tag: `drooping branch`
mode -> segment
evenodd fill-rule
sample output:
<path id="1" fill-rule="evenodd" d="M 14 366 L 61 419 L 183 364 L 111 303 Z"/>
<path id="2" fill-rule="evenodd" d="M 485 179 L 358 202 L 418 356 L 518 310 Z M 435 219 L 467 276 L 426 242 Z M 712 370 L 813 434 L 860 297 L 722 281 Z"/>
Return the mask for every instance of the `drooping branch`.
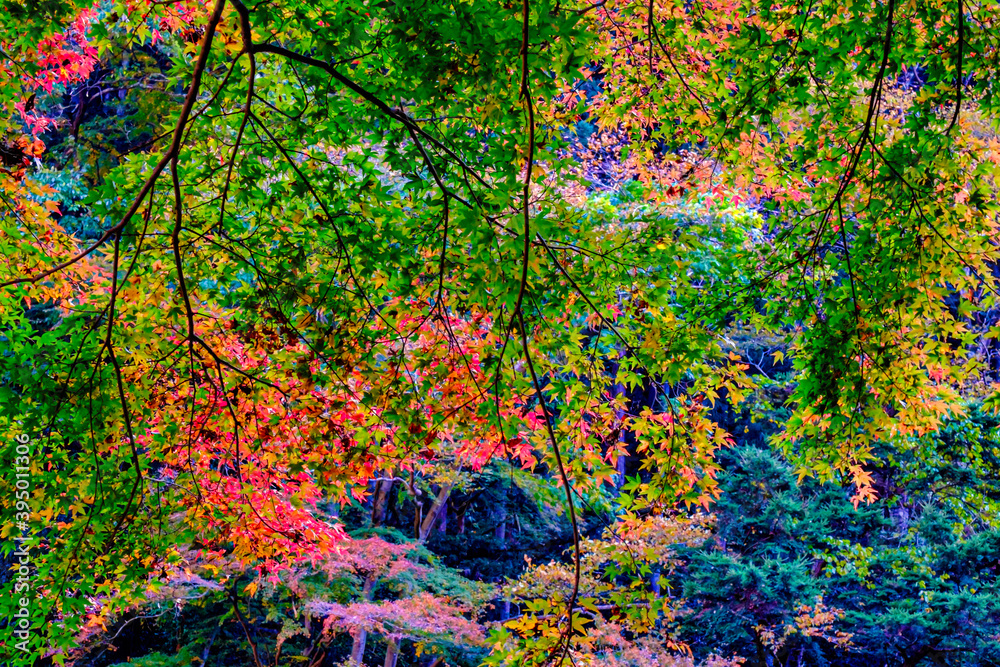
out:
<path id="1" fill-rule="evenodd" d="M 206 26 L 198 58 L 195 64 L 191 82 L 174 130 L 171 143 L 149 175 L 128 209 L 118 223 L 104 231 L 99 238 L 84 250 L 69 259 L 35 275 L 14 279 L 0 284 L 0 289 L 17 284 L 34 283 L 70 267 L 91 254 L 107 240 L 124 229 L 133 216 L 138 212 L 142 202 L 153 188 L 157 180 L 166 168 L 179 154 L 185 129 L 201 88 L 201 80 L 207 65 L 212 43 L 227 0 L 216 0 L 212 13 Z"/>

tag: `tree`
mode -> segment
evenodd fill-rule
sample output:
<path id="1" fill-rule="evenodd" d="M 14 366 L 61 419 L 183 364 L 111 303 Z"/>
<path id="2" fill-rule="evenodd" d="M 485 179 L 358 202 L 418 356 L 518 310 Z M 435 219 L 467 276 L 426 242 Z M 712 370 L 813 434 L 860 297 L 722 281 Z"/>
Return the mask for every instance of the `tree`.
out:
<path id="1" fill-rule="evenodd" d="M 603 2 L 588 14 L 600 39 L 602 60 L 590 70 L 603 84 L 586 108 L 596 126 L 628 137 L 630 168 L 667 198 L 683 188 L 755 202 L 769 214 L 764 243 L 755 247 L 747 284 L 715 288 L 710 309 L 738 313 L 761 329 L 801 327 L 792 350 L 799 376 L 795 397 L 797 407 L 783 437 L 801 466 L 827 480 L 846 473 L 858 484 L 859 499 L 871 497 L 870 479 L 865 472 L 879 441 L 936 430 L 945 414 L 958 410 L 956 389 L 974 381 L 983 368 L 973 340 L 993 324 L 975 320 L 973 312 L 992 309 L 997 288 L 992 260 L 997 211 L 994 202 L 997 156 L 995 91 L 992 82 L 997 54 L 991 35 L 995 18 L 985 6 L 967 3 L 873 4 L 710 2 L 691 7 L 677 2 Z"/>
<path id="2" fill-rule="evenodd" d="M 568 654 L 583 573 L 578 497 L 621 475 L 617 463 L 636 455 L 640 469 L 620 500 L 625 522 L 683 504 L 708 506 L 718 494 L 716 450 L 732 441 L 710 414 L 717 399 L 737 403 L 755 383 L 724 334 L 737 326 L 785 337 L 796 368 L 795 409 L 781 438 L 801 473 L 855 483 L 855 503 L 874 499 L 872 467 L 884 442 L 934 431 L 978 372 L 971 313 L 993 305 L 996 141 L 991 131 L 996 53 L 989 7 L 935 3 L 867 6 L 649 3 L 345 2 L 193 5 L 140 1 L 90 8 L 70 2 L 4 6 L 2 100 L 20 115 L 5 124 L 0 329 L 10 352 L 0 357 L 0 414 L 6 427 L 34 438 L 29 533 L 39 602 L 30 647 L 60 655 L 95 608 L 122 609 L 141 596 L 152 571 L 178 562 L 177 546 L 207 539 L 265 573 L 337 552 L 343 533 L 321 515 L 320 503 L 366 496 L 372 477 L 430 474 L 433 461 L 475 471 L 499 454 L 542 466 L 562 488 L 574 533 L 576 566 L 549 635 L 533 652 L 538 659 Z M 100 61 L 142 52 L 164 61 L 150 139 L 106 172 L 98 170 L 86 205 L 102 231 L 94 240 L 74 234 L 36 174 L 49 129 L 60 124 L 48 93 L 69 93 Z M 638 180 L 614 202 L 588 191 L 593 175 L 611 172 Z M 623 388 L 656 386 L 654 404 L 632 410 Z M 573 150 L 581 113 L 594 122 L 586 153 Z M 417 529 L 434 520 L 449 491 L 444 483 Z M 677 198 L 690 189 L 706 196 L 693 206 Z M 749 197 L 767 216 L 737 209 Z"/>
<path id="3" fill-rule="evenodd" d="M 868 664 L 913 665 L 925 658 L 947 658 L 949 664 L 982 664 L 996 660 L 993 641 L 986 639 L 996 632 L 995 568 L 990 554 L 997 536 L 995 527 L 962 522 L 948 501 L 915 480 L 904 482 L 871 506 L 854 508 L 841 488 L 808 481 L 798 485 L 790 465 L 767 450 L 742 447 L 727 451 L 720 480 L 724 490 L 716 507 L 717 535 L 697 549 L 678 553 L 677 582 L 688 605 L 677 617 L 678 636 L 702 655 L 712 652 L 745 656 L 748 665 L 785 664 Z M 947 467 L 930 465 L 923 470 L 933 478 Z M 965 481 L 955 485 L 957 494 L 977 488 Z M 886 466 L 897 480 L 907 467 Z"/>

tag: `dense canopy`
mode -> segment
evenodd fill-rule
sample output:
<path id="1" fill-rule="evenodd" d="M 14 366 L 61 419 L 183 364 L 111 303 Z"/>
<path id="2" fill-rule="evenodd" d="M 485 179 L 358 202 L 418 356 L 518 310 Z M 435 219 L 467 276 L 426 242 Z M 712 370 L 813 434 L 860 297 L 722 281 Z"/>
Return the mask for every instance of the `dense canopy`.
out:
<path id="1" fill-rule="evenodd" d="M 986 665 L 1000 660 L 1000 449 L 997 346 L 1000 11 L 992 2 L 941 1 L 561 0 L 212 0 L 2 0 L 0 8 L 0 449 L 3 453 L 0 664 L 291 665 L 604 665 Z"/>

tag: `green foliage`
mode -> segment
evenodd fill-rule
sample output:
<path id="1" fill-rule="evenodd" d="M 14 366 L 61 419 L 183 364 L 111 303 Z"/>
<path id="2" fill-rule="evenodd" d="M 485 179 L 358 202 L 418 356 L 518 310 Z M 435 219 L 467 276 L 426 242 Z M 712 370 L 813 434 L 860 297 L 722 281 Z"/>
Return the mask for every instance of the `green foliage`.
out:
<path id="1" fill-rule="evenodd" d="M 18 532 L 31 534 L 34 617 L 29 647 L 12 664 L 95 656 L 136 611 L 169 600 L 190 608 L 191 646 L 139 656 L 148 666 L 189 663 L 217 637 L 222 661 L 331 662 L 370 636 L 390 667 L 432 648 L 465 663 L 662 663 L 682 651 L 673 630 L 706 657 L 717 650 L 765 663 L 995 661 L 1000 422 L 963 404 L 986 372 L 981 355 L 997 292 L 997 48 L 991 7 L 949 3 L 568 2 L 318 0 L 306 3 L 30 2 L 0 3 L 0 199 L 0 464 L 0 506 L 29 518 L 2 526 L 4 564 L 12 562 Z M 483 619 L 504 616 L 513 598 L 520 614 L 493 633 L 491 656 L 480 643 Z M 12 618 L 18 603 L 3 575 L 0 618 Z M 487 610 L 498 578 L 509 577 L 503 611 Z M 20 499 L 14 468 L 30 471 L 32 490 Z M 31 437 L 30 457 L 20 452 L 12 436 Z M 685 607 L 661 591 L 685 591 Z"/>
<path id="2" fill-rule="evenodd" d="M 812 664 L 869 664 L 872 659 L 892 665 L 913 664 L 922 657 L 946 657 L 950 665 L 989 664 L 997 659 L 996 644 L 988 638 L 998 632 L 997 613 L 1000 609 L 996 547 L 1000 534 L 982 518 L 996 518 L 994 510 L 979 511 L 971 521 L 961 520 L 952 497 L 938 492 L 921 477 L 905 477 L 904 469 L 887 467 L 899 494 L 856 509 L 840 487 L 813 483 L 797 484 L 793 469 L 771 451 L 741 446 L 726 453 L 721 481 L 723 492 L 715 508 L 718 519 L 715 542 L 689 554 L 677 580 L 686 600 L 687 612 L 678 620 L 678 630 L 697 652 L 736 653 L 761 666 L 772 658 L 784 662 L 801 653 Z M 789 627 L 802 629 L 801 609 L 819 599 L 840 614 L 829 628 L 850 635 L 850 644 L 837 645 L 836 634 L 789 633 L 779 645 L 774 642 Z M 983 418 L 981 423 L 966 420 L 947 423 L 941 433 L 972 435 L 979 446 L 996 438 L 996 421 Z M 953 493 L 960 497 L 984 488 L 983 483 L 965 478 L 956 481 Z M 932 466 L 927 476 L 937 479 Z"/>
<path id="3" fill-rule="evenodd" d="M 127 665 L 137 667 L 187 667 L 193 664 L 197 664 L 200 659 L 194 655 L 191 649 L 185 646 L 180 649 L 176 654 L 170 655 L 159 653 L 152 653 L 142 657 L 120 663 L 116 663 L 111 667 L 121 667 Z"/>
<path id="4" fill-rule="evenodd" d="M 887 498 L 903 506 L 913 501 L 907 495 L 917 495 L 931 499 L 956 518 L 956 525 L 969 525 L 981 528 L 997 528 L 1000 520 L 1000 420 L 996 414 L 972 406 L 968 414 L 964 417 L 946 422 L 941 429 L 923 438 L 906 440 L 896 451 L 888 451 L 885 459 L 888 463 L 886 485 Z"/>
<path id="5" fill-rule="evenodd" d="M 32 175 L 42 186 L 50 188 L 55 192 L 48 193 L 47 200 L 55 202 L 59 207 L 60 214 L 59 222 L 66 231 L 83 240 L 93 241 L 100 237 L 102 232 L 100 219 L 92 215 L 84 202 L 90 191 L 82 173 L 71 169 L 41 170 Z"/>

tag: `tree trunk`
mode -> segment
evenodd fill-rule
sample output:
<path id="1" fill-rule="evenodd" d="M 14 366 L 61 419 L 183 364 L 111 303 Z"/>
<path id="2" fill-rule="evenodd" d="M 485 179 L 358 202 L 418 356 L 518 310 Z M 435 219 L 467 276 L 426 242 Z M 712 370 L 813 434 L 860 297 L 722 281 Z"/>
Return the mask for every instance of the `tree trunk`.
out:
<path id="1" fill-rule="evenodd" d="M 506 534 L 507 508 L 505 502 L 499 502 L 494 509 L 494 519 L 497 523 L 494 532 L 494 536 L 498 543 L 498 547 L 502 550 L 506 547 Z"/>
<path id="2" fill-rule="evenodd" d="M 617 456 L 615 464 L 617 473 L 615 480 L 616 488 L 620 489 L 624 485 L 626 472 L 627 455 L 622 455 Z M 625 414 L 623 410 L 618 410 L 617 415 L 618 421 L 620 425 L 618 439 L 619 443 L 626 443 L 626 433 L 623 424 Z M 617 383 L 614 388 L 616 397 L 621 397 L 625 396 L 625 386 Z"/>
<path id="3" fill-rule="evenodd" d="M 431 530 L 435 525 L 443 507 L 446 505 L 454 484 L 453 482 L 445 482 L 441 486 L 439 491 L 431 507 L 419 525 L 418 538 L 419 542 L 425 542 Z"/>
<path id="4" fill-rule="evenodd" d="M 399 646 L 395 641 L 390 639 L 388 642 L 384 664 L 384 667 L 396 667 L 399 654 Z"/>
<path id="5" fill-rule="evenodd" d="M 437 529 L 440 534 L 445 535 L 447 534 L 448 518 L 448 505 L 446 501 L 440 509 L 439 518 L 437 522 Z"/>
<path id="6" fill-rule="evenodd" d="M 399 509 L 399 493 L 390 493 L 388 498 L 387 509 L 387 515 L 390 519 L 393 525 L 402 525 Z"/>
<path id="7" fill-rule="evenodd" d="M 207 663 L 210 652 L 216 638 L 222 626 L 222 623 L 217 624 L 201 654 L 201 664 L 203 665 Z"/>
<path id="8" fill-rule="evenodd" d="M 766 649 L 758 633 L 753 630 L 748 630 L 753 638 L 757 654 L 758 664 L 761 667 L 771 667 L 771 662 L 769 653 Z"/>
<path id="9" fill-rule="evenodd" d="M 351 664 L 360 667 L 363 665 L 363 658 L 366 641 L 367 631 L 363 629 L 360 629 L 354 639 L 351 655 Z"/>
<path id="10" fill-rule="evenodd" d="M 626 455 L 618 455 L 616 462 L 617 475 L 616 477 L 617 487 L 621 488 L 624 484 L 626 472 Z M 624 441 L 624 432 L 620 436 L 620 441 Z"/>
<path id="11" fill-rule="evenodd" d="M 381 526 L 385 520 L 389 496 L 393 488 L 394 483 L 393 480 L 384 480 L 377 482 L 375 496 L 372 511 L 372 517 L 371 522 L 373 526 Z"/>
<path id="12" fill-rule="evenodd" d="M 367 635 L 367 631 L 362 627 L 354 637 L 351 655 L 351 663 L 357 667 L 362 667 Z M 369 576 L 364 582 L 362 592 L 364 600 L 368 601 L 372 600 L 377 579 Z"/>

